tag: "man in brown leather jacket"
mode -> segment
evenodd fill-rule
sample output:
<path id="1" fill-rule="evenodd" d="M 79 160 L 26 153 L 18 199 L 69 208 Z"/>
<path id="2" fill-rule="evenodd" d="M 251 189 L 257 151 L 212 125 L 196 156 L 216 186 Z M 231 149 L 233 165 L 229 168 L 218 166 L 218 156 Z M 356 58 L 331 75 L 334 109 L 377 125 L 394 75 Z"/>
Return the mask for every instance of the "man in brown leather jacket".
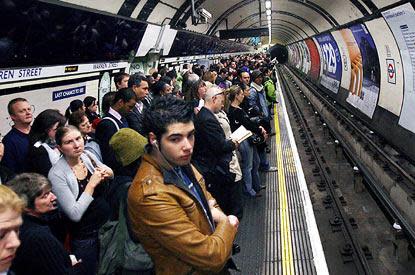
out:
<path id="1" fill-rule="evenodd" d="M 133 234 L 138 238 L 154 261 L 157 274 L 203 274 L 226 273 L 224 267 L 231 255 L 232 247 L 239 223 L 238 219 L 234 215 L 226 216 L 219 208 L 214 199 L 206 189 L 203 177 L 190 163 L 194 144 L 194 127 L 192 119 L 193 111 L 187 103 L 173 97 L 162 97 L 154 102 L 144 115 L 143 125 L 149 141 L 147 152 L 144 156 L 140 167 L 129 190 L 128 199 L 128 213 Z"/>

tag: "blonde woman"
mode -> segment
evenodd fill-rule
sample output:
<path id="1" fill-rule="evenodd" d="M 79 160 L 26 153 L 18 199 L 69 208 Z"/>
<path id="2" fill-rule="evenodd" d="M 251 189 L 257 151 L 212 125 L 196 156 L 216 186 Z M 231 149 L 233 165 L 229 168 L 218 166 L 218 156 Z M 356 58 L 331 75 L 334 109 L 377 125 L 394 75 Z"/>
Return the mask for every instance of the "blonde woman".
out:
<path id="1" fill-rule="evenodd" d="M 22 219 L 21 214 L 24 208 L 24 202 L 10 189 L 4 185 L 0 185 L 0 255 L 0 274 L 7 274 L 9 268 L 15 256 L 17 249 L 20 245 L 20 241 L 18 236 L 20 227 L 22 223 Z"/>

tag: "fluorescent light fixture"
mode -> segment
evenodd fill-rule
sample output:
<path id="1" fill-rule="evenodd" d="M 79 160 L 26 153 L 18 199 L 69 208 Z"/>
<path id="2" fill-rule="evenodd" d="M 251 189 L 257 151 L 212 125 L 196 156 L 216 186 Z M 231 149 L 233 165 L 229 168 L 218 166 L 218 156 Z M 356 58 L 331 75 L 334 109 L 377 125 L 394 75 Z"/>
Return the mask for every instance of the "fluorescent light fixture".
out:
<path id="1" fill-rule="evenodd" d="M 211 19 L 212 18 L 212 14 L 205 9 L 203 8 L 202 8 L 198 10 L 199 14 L 208 19 Z"/>
<path id="2" fill-rule="evenodd" d="M 271 13 L 271 10 L 266 10 L 266 15 L 271 15 L 272 11 Z"/>
<path id="3" fill-rule="evenodd" d="M 265 5 L 266 9 L 270 9 L 271 7 L 271 2 L 272 1 L 269 0 L 265 1 Z"/>
<path id="4" fill-rule="evenodd" d="M 267 15 L 267 20 L 270 21 L 271 21 L 271 15 Z"/>

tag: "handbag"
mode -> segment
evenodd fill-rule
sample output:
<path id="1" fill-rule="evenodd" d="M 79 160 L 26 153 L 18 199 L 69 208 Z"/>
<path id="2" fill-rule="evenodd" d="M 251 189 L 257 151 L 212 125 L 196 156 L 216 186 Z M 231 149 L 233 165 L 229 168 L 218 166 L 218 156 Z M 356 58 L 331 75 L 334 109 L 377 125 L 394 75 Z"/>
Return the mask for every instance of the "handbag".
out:
<path id="1" fill-rule="evenodd" d="M 253 134 L 252 136 L 248 138 L 249 143 L 253 145 L 256 145 L 261 144 L 265 142 L 265 138 L 261 135 Z"/>

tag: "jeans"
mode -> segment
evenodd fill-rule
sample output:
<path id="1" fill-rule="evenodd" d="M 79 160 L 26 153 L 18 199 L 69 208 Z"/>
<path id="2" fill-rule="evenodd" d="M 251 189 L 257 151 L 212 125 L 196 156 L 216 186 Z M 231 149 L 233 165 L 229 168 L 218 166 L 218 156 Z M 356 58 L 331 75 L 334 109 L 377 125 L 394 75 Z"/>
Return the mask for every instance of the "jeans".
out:
<path id="1" fill-rule="evenodd" d="M 261 146 L 261 148 L 257 148 L 258 153 L 260 161 L 259 169 L 262 171 L 266 171 L 270 169 L 270 164 L 265 151 L 265 146 Z"/>
<path id="2" fill-rule="evenodd" d="M 73 239 L 71 245 L 72 254 L 74 254 L 78 260 L 82 258 L 82 262 L 75 268 L 75 274 L 80 275 L 91 275 L 96 274 L 97 270 L 98 261 L 99 253 L 99 248 L 98 237 L 94 238 L 81 240 Z"/>
<path id="3" fill-rule="evenodd" d="M 259 159 L 257 151 L 254 145 L 250 144 L 248 140 L 244 140 L 241 144 L 239 148 L 242 158 L 241 168 L 242 172 L 243 179 L 245 186 L 245 192 L 251 196 L 255 196 L 256 192 L 260 191 L 260 180 L 258 171 L 259 167 Z"/>
<path id="4" fill-rule="evenodd" d="M 257 192 L 259 192 L 261 189 L 261 181 L 259 173 L 260 163 L 260 159 L 257 148 L 255 145 L 251 145 L 253 149 L 253 160 L 252 179 L 252 183 L 253 189 Z"/>

